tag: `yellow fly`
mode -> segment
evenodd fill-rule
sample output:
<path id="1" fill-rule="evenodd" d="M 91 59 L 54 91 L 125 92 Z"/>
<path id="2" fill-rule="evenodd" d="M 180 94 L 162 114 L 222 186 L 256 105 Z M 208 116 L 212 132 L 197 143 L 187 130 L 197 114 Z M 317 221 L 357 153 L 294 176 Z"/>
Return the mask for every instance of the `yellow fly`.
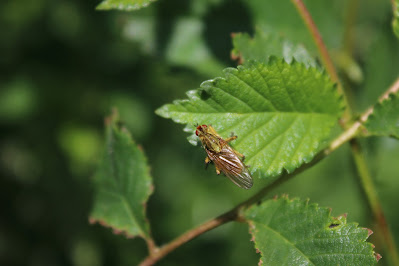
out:
<path id="1" fill-rule="evenodd" d="M 234 183 L 241 188 L 248 189 L 252 187 L 253 181 L 248 169 L 242 161 L 245 157 L 245 156 L 232 148 L 228 143 L 237 138 L 237 136 L 233 136 L 227 139 L 223 139 L 215 130 L 211 125 L 199 125 L 196 129 L 196 134 L 201 141 L 204 148 L 207 153 L 205 160 L 206 165 L 213 161 L 218 175 L 222 172 Z"/>

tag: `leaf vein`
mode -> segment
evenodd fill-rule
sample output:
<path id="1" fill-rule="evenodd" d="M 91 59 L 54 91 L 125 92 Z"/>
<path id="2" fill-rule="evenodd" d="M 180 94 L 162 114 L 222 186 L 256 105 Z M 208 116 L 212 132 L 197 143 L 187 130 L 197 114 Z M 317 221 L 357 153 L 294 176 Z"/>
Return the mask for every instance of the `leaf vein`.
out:
<path id="1" fill-rule="evenodd" d="M 217 87 L 213 87 L 217 89 L 218 89 L 226 94 L 239 101 L 246 105 L 251 111 L 255 111 L 250 105 L 241 99 L 236 96 L 235 96 L 229 92 L 222 89 L 223 88 Z"/>
<path id="2" fill-rule="evenodd" d="M 271 104 L 272 108 L 276 111 L 278 111 L 278 110 L 274 105 L 273 103 L 257 90 L 256 91 L 255 87 L 249 84 L 245 81 L 236 75 L 231 75 L 235 77 L 243 83 L 249 88 L 256 92 L 259 95 L 267 102 Z M 264 84 L 265 84 L 267 88 L 268 86 L 265 81 L 259 70 L 256 68 L 257 71 L 261 77 L 264 82 Z"/>
<path id="3" fill-rule="evenodd" d="M 283 76 L 283 72 L 281 68 L 280 68 L 278 64 L 276 64 L 276 65 L 279 70 L 281 74 L 280 79 L 283 84 L 284 91 L 285 91 L 287 95 L 289 100 L 290 100 L 292 107 L 293 110 L 297 112 L 297 110 L 295 106 L 294 102 L 289 92 L 288 91 L 287 85 Z"/>
<path id="4" fill-rule="evenodd" d="M 265 224 L 258 224 L 258 226 L 260 226 L 264 227 L 269 230 L 276 234 L 278 236 L 284 241 L 288 243 L 293 247 L 301 254 L 302 254 L 305 259 L 312 265 L 314 265 L 314 264 L 297 246 L 287 238 L 281 234 L 280 233 L 269 226 Z"/>

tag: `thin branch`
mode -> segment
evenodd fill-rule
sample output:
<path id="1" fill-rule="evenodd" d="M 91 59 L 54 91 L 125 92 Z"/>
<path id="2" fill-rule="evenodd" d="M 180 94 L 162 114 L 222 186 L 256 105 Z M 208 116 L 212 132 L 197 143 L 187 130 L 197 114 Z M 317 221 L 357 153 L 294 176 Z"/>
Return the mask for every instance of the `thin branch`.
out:
<path id="1" fill-rule="evenodd" d="M 157 252 L 158 250 L 158 248 L 155 243 L 152 237 L 145 239 L 147 246 L 149 254 L 151 254 L 151 255 Z"/>
<path id="2" fill-rule="evenodd" d="M 373 111 L 375 107 L 370 107 L 361 115 L 359 120 L 354 123 L 349 127 L 326 148 L 317 154 L 313 160 L 309 164 L 304 164 L 291 173 L 284 173 L 273 182 L 262 189 L 257 193 L 247 200 L 241 203 L 229 211 L 190 230 L 161 247 L 157 249 L 155 246 L 149 245 L 150 255 L 142 261 L 140 265 L 143 266 L 153 265 L 158 261 L 180 246 L 192 240 L 202 234 L 229 222 L 242 220 L 241 213 L 244 209 L 262 200 L 266 194 L 279 185 L 314 165 L 326 157 L 345 143 L 353 139 L 358 133 L 359 129 Z M 308 19 L 311 26 L 315 31 L 314 38 L 320 42 L 318 46 L 320 53 L 324 53 L 323 60 L 330 64 L 331 69 L 330 70 L 326 67 L 334 81 L 338 83 L 342 94 L 345 96 L 330 57 L 318 31 L 305 6 L 300 0 L 292 0 L 295 5 L 301 6 L 300 13 L 302 12 L 306 13 L 304 20 Z M 399 79 L 380 97 L 380 101 L 388 97 L 390 93 L 395 92 L 399 90 Z M 390 236 L 388 226 L 384 227 L 388 230 L 388 235 Z"/>
<path id="3" fill-rule="evenodd" d="M 276 187 L 319 162 L 348 141 L 356 136 L 357 130 L 362 123 L 356 123 L 331 142 L 330 146 L 319 152 L 311 162 L 307 164 L 304 164 L 291 173 L 287 173 L 285 172 L 272 183 L 263 188 L 257 193 L 247 200 L 241 203 L 229 211 L 188 231 L 170 242 L 161 247 L 142 261 L 141 266 L 145 266 L 152 265 L 165 256 L 183 244 L 195 238 L 204 233 L 231 221 L 237 220 L 241 220 L 241 212 L 248 207 L 262 200 L 266 194 Z"/>
<path id="4" fill-rule="evenodd" d="M 336 70 L 331 58 L 329 54 L 326 46 L 323 41 L 322 37 L 317 27 L 305 5 L 301 0 L 291 0 L 297 9 L 299 13 L 304 21 L 308 29 L 309 30 L 318 50 L 322 61 L 333 82 L 337 83 L 337 88 L 341 95 L 343 96 L 346 106 L 349 106 L 348 103 L 347 97 L 343 89 L 343 87 L 340 81 Z M 351 113 L 349 107 L 347 107 L 344 116 L 343 115 L 344 121 L 342 122 L 346 123 L 350 119 Z"/>
<path id="5" fill-rule="evenodd" d="M 358 172 L 361 183 L 372 211 L 374 217 L 378 225 L 381 230 L 381 234 L 380 238 L 382 239 L 381 243 L 386 246 L 389 252 L 392 265 L 399 265 L 399 258 L 397 252 L 396 245 L 393 238 L 388 225 L 376 190 L 369 170 L 367 164 L 364 154 L 362 151 L 361 147 L 356 139 L 352 139 L 350 142 L 352 152 Z"/>
<path id="6" fill-rule="evenodd" d="M 391 232 L 388 225 L 376 190 L 369 170 L 367 164 L 366 159 L 363 153 L 360 145 L 356 139 L 352 139 L 350 142 L 352 152 L 354 159 L 358 172 L 360 180 L 370 207 L 374 217 L 378 225 L 381 230 L 382 236 L 382 242 L 387 248 L 389 252 L 392 265 L 399 265 L 399 257 L 397 251 L 396 245 Z M 389 97 L 389 94 L 399 92 L 399 77 L 384 94 L 379 98 L 379 102 L 381 102 Z M 359 126 L 367 120 L 374 110 L 374 105 L 364 112 L 364 114 L 360 117 L 360 121 L 355 123 L 355 125 L 359 124 Z"/>
<path id="7" fill-rule="evenodd" d="M 351 142 L 351 146 L 352 152 L 361 181 L 362 187 L 365 192 L 368 201 L 378 225 L 383 232 L 384 240 L 387 244 L 392 260 L 397 263 L 394 264 L 399 266 L 399 260 L 392 235 L 386 222 L 385 217 L 380 204 L 379 199 L 363 154 L 361 152 L 360 146 L 357 140 L 353 139 Z M 319 51 L 322 61 L 331 77 L 333 81 L 337 82 L 338 86 L 338 90 L 342 93 L 347 106 L 341 126 L 346 130 L 347 124 L 351 117 L 351 112 L 350 107 L 334 66 L 325 45 L 315 24 L 302 0 L 291 0 L 302 17 L 310 32 Z M 347 135 L 343 136 L 343 138 L 347 138 L 353 136 L 367 119 L 373 111 L 375 107 L 370 107 L 361 117 L 359 121 L 355 123 L 346 131 Z M 385 99 L 389 94 L 398 90 L 399 86 L 399 79 L 381 96 L 380 100 Z"/>
<path id="8" fill-rule="evenodd" d="M 307 164 L 304 164 L 291 173 L 287 173 L 285 172 L 273 182 L 262 189 L 247 200 L 239 204 L 232 209 L 219 216 L 200 225 L 188 231 L 160 248 L 150 249 L 154 251 L 150 255 L 141 262 L 140 266 L 145 266 L 152 265 L 180 246 L 206 232 L 232 221 L 241 220 L 241 212 L 248 207 L 262 200 L 268 192 L 288 180 L 316 164 L 336 150 L 345 143 L 353 139 L 358 133 L 361 126 L 368 118 L 375 108 L 373 106 L 368 109 L 360 116 L 359 120 L 355 122 L 346 130 L 334 140 L 330 144 L 328 147 L 319 152 L 311 162 Z M 389 96 L 389 94 L 393 92 L 399 91 L 399 79 L 378 99 L 381 101 Z"/>

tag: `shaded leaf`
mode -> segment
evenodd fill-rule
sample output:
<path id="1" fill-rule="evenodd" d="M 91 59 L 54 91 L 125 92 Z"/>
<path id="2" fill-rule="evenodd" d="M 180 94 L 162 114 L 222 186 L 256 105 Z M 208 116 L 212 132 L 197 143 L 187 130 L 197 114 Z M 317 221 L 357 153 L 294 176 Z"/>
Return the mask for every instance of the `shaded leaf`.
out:
<path id="1" fill-rule="evenodd" d="M 376 105 L 373 112 L 365 123 L 365 126 L 369 133 L 373 135 L 386 136 L 391 136 L 399 139 L 399 91 L 394 94 L 390 94 L 388 98 L 382 102 L 377 104 Z"/>
<path id="2" fill-rule="evenodd" d="M 319 207 L 315 204 L 308 204 L 308 201 L 292 200 L 284 197 L 278 199 L 265 201 L 261 205 L 252 207 L 244 212 L 244 216 L 250 226 L 250 231 L 253 236 L 256 248 L 261 254 L 261 261 L 263 265 L 375 265 L 380 256 L 373 251 L 373 244 L 366 242 L 372 231 L 364 228 L 359 228 L 356 223 L 347 223 L 345 215 L 337 218 L 332 217 L 329 209 Z"/>
<path id="3" fill-rule="evenodd" d="M 317 65 L 315 60 L 308 52 L 303 45 L 296 45 L 271 32 L 257 28 L 256 33 L 252 39 L 248 33 L 238 33 L 233 35 L 233 44 L 234 48 L 232 52 L 232 57 L 237 58 L 241 61 L 252 60 L 256 60 L 268 63 L 267 62 L 272 55 L 284 58 L 287 63 L 291 63 L 293 59 L 306 65 L 316 67 Z"/>
<path id="4" fill-rule="evenodd" d="M 342 110 L 342 102 L 334 86 L 327 76 L 314 68 L 308 68 L 302 64 L 295 62 L 288 64 L 282 60 L 271 58 L 268 64 L 253 62 L 237 68 L 224 69 L 225 77 L 204 82 L 199 89 L 187 92 L 189 99 L 176 101 L 172 104 L 168 104 L 158 109 L 156 113 L 166 118 L 172 118 L 175 122 L 188 124 L 187 131 L 194 132 L 193 124 L 211 124 L 222 137 L 228 137 L 232 131 L 239 137 L 233 144 L 235 148 L 246 156 L 246 163 L 251 166 L 251 171 L 261 170 L 262 176 L 270 177 L 278 175 L 284 167 L 289 173 L 303 163 L 311 160 L 318 150 L 322 141 L 329 135 L 331 127 L 335 124 Z"/>
<path id="5" fill-rule="evenodd" d="M 173 35 L 167 47 L 166 54 L 167 60 L 173 64 L 182 66 L 186 66 L 196 70 L 201 73 L 209 77 L 216 75 L 215 73 L 220 73 L 225 66 L 214 57 L 211 51 L 208 47 L 203 36 L 204 24 L 199 18 L 182 18 L 177 20 L 173 31 Z"/>
<path id="6" fill-rule="evenodd" d="M 149 172 L 147 161 L 142 151 L 133 141 L 128 131 L 119 125 L 117 114 L 114 114 L 106 119 L 106 140 L 103 158 L 94 177 L 95 191 L 95 198 L 90 216 L 90 223 L 98 222 L 102 225 L 113 228 L 115 233 L 122 233 L 129 237 L 133 237 L 138 235 L 144 238 L 148 238 L 150 233 L 148 223 L 145 216 L 145 205 L 152 191 L 152 181 Z"/>
<path id="7" fill-rule="evenodd" d="M 101 10 L 120 9 L 118 10 L 128 11 L 137 10 L 148 6 L 150 3 L 156 1 L 154 0 L 105 0 L 99 4 L 96 8 L 96 9 Z"/>
<path id="8" fill-rule="evenodd" d="M 365 74 L 364 84 L 360 91 L 361 93 L 357 94 L 356 98 L 358 101 L 358 112 L 361 112 L 365 109 L 374 104 L 377 98 L 384 93 L 385 89 L 391 85 L 398 75 L 399 63 L 399 45 L 398 41 L 391 33 L 390 29 L 382 30 L 380 26 L 376 29 L 376 33 L 370 46 L 365 52 L 364 62 Z M 374 74 L 378 72 L 378 75 Z"/>
<path id="9" fill-rule="evenodd" d="M 283 35 L 295 43 L 302 43 L 313 55 L 317 55 L 317 49 L 309 32 L 295 7 L 291 1 L 270 0 L 266 1 L 262 0 L 243 1 L 248 7 L 252 15 L 254 23 L 257 26 L 268 29 L 277 34 Z M 324 41 L 329 48 L 340 48 L 342 44 L 342 39 L 344 31 L 344 15 L 348 1 L 318 1 L 304 0 L 305 4 L 322 35 Z"/>

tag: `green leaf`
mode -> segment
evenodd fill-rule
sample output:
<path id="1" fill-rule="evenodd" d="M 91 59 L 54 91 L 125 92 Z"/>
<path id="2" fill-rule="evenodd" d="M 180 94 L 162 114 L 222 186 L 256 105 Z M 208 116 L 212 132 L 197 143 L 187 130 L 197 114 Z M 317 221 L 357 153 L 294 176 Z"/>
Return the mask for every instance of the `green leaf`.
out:
<path id="1" fill-rule="evenodd" d="M 271 55 L 284 58 L 287 63 L 291 63 L 293 59 L 306 65 L 316 67 L 317 65 L 315 60 L 308 52 L 302 44 L 295 45 L 291 42 L 280 37 L 270 31 L 268 31 L 257 28 L 256 33 L 252 39 L 247 33 L 242 33 L 234 34 L 233 39 L 233 44 L 234 48 L 232 52 L 232 57 L 237 58 L 241 61 L 252 60 L 258 60 L 267 63 Z"/>
<path id="2" fill-rule="evenodd" d="M 394 17 L 392 22 L 394 34 L 399 38 L 399 0 L 395 0 L 394 5 L 394 11 L 393 13 Z"/>
<path id="3" fill-rule="evenodd" d="M 246 163 L 251 166 L 251 172 L 259 170 L 263 177 L 273 177 L 279 175 L 284 167 L 289 173 L 305 162 L 310 162 L 318 150 L 322 141 L 329 135 L 331 127 L 335 124 L 343 108 L 342 102 L 334 86 L 327 76 L 314 68 L 308 68 L 304 65 L 296 62 L 288 64 L 282 60 L 271 58 L 267 64 L 254 62 L 235 68 L 224 69 L 225 77 L 204 82 L 199 89 L 187 92 L 189 99 L 176 101 L 172 104 L 167 104 L 156 111 L 157 114 L 166 118 L 172 118 L 176 123 L 188 123 L 187 130 L 194 133 L 194 124 L 210 124 L 224 137 L 228 137 L 232 131 L 239 137 L 232 145 L 246 156 Z"/>
<path id="4" fill-rule="evenodd" d="M 373 245 L 365 241 L 373 231 L 363 228 L 359 228 L 356 223 L 347 223 L 345 215 L 337 218 L 332 217 L 329 208 L 323 208 L 319 207 L 315 204 L 308 204 L 308 201 L 292 200 L 284 197 L 282 198 L 265 201 L 261 205 L 252 207 L 244 212 L 244 217 L 247 219 L 256 249 L 261 253 L 261 264 L 266 265 L 374 265 L 381 256 L 373 251 Z"/>
<path id="5" fill-rule="evenodd" d="M 133 237 L 138 235 L 144 238 L 148 238 L 150 234 L 149 225 L 145 216 L 145 205 L 153 189 L 147 161 L 142 150 L 134 143 L 128 131 L 124 128 L 120 126 L 117 115 L 115 112 L 112 116 L 106 119 L 106 139 L 104 155 L 94 178 L 95 190 L 95 198 L 92 210 L 90 216 L 90 222 L 93 223 L 97 222 L 104 226 L 111 227 L 115 233 L 122 233 L 129 237 Z"/>
<path id="6" fill-rule="evenodd" d="M 317 51 L 316 47 L 310 34 L 292 1 L 270 0 L 266 1 L 262 0 L 253 0 L 249 1 L 244 1 L 250 11 L 255 25 L 268 29 L 276 33 L 287 37 L 295 43 L 302 43 L 312 54 L 316 55 Z M 338 1 L 317 1 L 305 0 L 304 2 L 320 32 L 328 48 L 340 49 L 342 45 L 342 39 L 344 31 L 344 18 L 346 7 L 349 1 L 340 0 Z"/>
<path id="7" fill-rule="evenodd" d="M 373 112 L 365 123 L 365 126 L 369 133 L 373 135 L 386 136 L 391 136 L 399 139 L 399 91 L 394 94 L 390 94 L 389 97 L 382 102 L 377 104 L 376 105 Z"/>
<path id="8" fill-rule="evenodd" d="M 200 73 L 210 77 L 220 73 L 225 66 L 214 57 L 207 45 L 203 36 L 204 24 L 199 18 L 181 18 L 176 21 L 174 26 L 172 38 L 168 44 L 166 52 L 166 58 L 171 64 L 182 66 L 186 66 L 196 70 Z"/>
<path id="9" fill-rule="evenodd" d="M 154 0 L 105 0 L 99 4 L 96 8 L 96 9 L 101 10 L 120 9 L 118 10 L 128 11 L 137 10 L 148 6 L 150 3 L 156 1 Z"/>

